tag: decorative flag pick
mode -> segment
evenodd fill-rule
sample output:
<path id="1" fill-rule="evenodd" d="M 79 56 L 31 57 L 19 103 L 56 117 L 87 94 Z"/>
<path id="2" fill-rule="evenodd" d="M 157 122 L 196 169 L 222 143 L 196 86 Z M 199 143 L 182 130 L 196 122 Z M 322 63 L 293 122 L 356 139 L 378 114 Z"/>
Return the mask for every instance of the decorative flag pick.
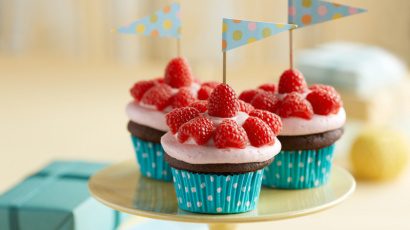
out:
<path id="1" fill-rule="evenodd" d="M 288 17 L 288 23 L 297 24 L 299 28 L 328 21 L 365 12 L 367 11 L 366 9 L 353 7 L 345 5 L 318 0 L 289 0 Z"/>
<path id="2" fill-rule="evenodd" d="M 295 24 L 300 28 L 303 27 L 328 21 L 356 14 L 362 13 L 367 11 L 366 9 L 353 7 L 345 5 L 318 0 L 288 0 L 288 23 Z M 290 68 L 293 69 L 293 34 L 291 29 L 289 32 L 290 64 Z"/>
<path id="3" fill-rule="evenodd" d="M 138 34 L 147 36 L 158 37 L 172 37 L 177 39 L 177 45 L 178 57 L 180 53 L 180 37 L 181 31 L 180 8 L 180 3 L 174 3 L 167 6 L 162 9 L 155 12 L 154 14 L 135 21 L 127 25 L 118 28 L 116 32 L 127 34 Z"/>
<path id="4" fill-rule="evenodd" d="M 249 44 L 254 42 L 274 35 L 291 29 L 296 28 L 296 25 L 280 23 L 258 22 L 233 19 L 229 19 L 223 18 L 222 39 L 223 63 L 223 82 L 226 83 L 226 51 L 245 45 Z"/>

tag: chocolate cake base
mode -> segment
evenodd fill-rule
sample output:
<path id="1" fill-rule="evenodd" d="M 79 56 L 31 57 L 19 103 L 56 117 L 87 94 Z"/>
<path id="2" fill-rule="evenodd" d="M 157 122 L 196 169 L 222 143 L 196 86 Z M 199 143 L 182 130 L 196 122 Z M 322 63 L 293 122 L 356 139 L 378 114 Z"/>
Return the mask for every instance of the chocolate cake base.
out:
<path id="1" fill-rule="evenodd" d="M 282 150 L 315 150 L 323 148 L 331 145 L 339 139 L 342 135 L 344 131 L 343 127 L 341 128 L 321 133 L 315 134 L 295 136 L 277 136 L 282 145 Z"/>
<path id="2" fill-rule="evenodd" d="M 161 138 L 166 132 L 159 130 L 154 129 L 150 127 L 139 124 L 132 121 L 129 121 L 127 127 L 128 130 L 132 135 L 137 137 L 142 140 L 156 143 L 160 143 Z"/>
<path id="3" fill-rule="evenodd" d="M 180 170 L 184 170 L 196 173 L 215 174 L 229 175 L 230 174 L 241 174 L 256 171 L 265 167 L 272 162 L 274 158 L 263 162 L 246 163 L 234 164 L 192 164 L 184 162 L 172 157 L 165 153 L 165 159 L 169 164 L 172 167 Z"/>

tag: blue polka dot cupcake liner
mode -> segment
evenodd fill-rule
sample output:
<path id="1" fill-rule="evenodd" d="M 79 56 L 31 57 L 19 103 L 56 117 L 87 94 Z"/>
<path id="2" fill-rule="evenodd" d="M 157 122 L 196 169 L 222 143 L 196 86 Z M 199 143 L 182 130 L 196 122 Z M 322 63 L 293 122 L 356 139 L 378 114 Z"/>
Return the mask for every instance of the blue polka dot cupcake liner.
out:
<path id="1" fill-rule="evenodd" d="M 230 214 L 247 212 L 255 209 L 258 201 L 261 187 L 263 173 L 263 169 L 253 172 L 241 174 L 223 175 L 196 173 L 172 168 L 173 179 L 179 208 L 185 211 L 210 214 Z"/>
<path id="2" fill-rule="evenodd" d="M 331 171 L 334 149 L 334 145 L 333 145 L 317 150 L 306 150 L 282 151 L 276 156 L 271 164 L 265 168 L 263 178 L 263 185 L 267 187 L 285 189 L 305 189 L 319 187 L 327 183 Z"/>
<path id="3" fill-rule="evenodd" d="M 140 167 L 140 171 L 143 176 L 153 179 L 165 181 L 172 181 L 172 174 L 171 169 L 169 165 L 165 160 L 165 154 L 163 149 L 160 143 L 149 142 L 142 140 L 135 136 L 131 135 L 132 140 L 137 160 Z"/>

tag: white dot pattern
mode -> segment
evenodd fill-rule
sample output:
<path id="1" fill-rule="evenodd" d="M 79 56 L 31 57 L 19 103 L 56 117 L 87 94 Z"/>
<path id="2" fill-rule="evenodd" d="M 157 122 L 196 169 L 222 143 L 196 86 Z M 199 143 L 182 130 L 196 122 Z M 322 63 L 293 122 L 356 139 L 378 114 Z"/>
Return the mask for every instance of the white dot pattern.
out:
<path id="1" fill-rule="evenodd" d="M 168 163 L 165 161 L 163 151 L 164 153 L 162 146 L 158 143 L 154 143 L 141 140 L 135 136 L 131 136 L 140 170 L 142 175 L 154 179 L 165 181 L 172 181 L 171 169 Z"/>
<path id="2" fill-rule="evenodd" d="M 174 183 L 175 190 L 178 198 L 178 204 L 181 209 L 193 212 L 208 213 L 237 213 L 247 211 L 254 209 L 257 203 L 260 191 L 260 187 L 262 180 L 263 170 L 244 174 L 232 175 L 215 175 L 192 173 L 182 170 L 172 169 L 172 173 L 176 180 Z"/>
<path id="3" fill-rule="evenodd" d="M 328 180 L 331 170 L 333 155 L 334 145 L 322 149 L 314 150 L 281 151 L 275 158 L 271 165 L 267 166 L 264 171 L 263 182 L 264 186 L 276 188 L 299 189 L 317 187 L 325 184 Z"/>

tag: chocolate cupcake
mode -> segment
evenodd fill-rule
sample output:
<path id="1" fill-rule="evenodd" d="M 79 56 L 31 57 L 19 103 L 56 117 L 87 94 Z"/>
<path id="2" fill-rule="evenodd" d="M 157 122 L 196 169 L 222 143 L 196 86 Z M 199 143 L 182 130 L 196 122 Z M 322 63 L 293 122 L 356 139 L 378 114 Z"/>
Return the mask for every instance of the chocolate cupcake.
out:
<path id="1" fill-rule="evenodd" d="M 127 105 L 126 112 L 130 120 L 127 126 L 129 132 L 130 132 L 138 163 L 140 167 L 141 174 L 147 177 L 159 180 L 170 181 L 172 177 L 170 168 L 164 159 L 164 152 L 160 142 L 161 137 L 169 130 L 165 120 L 165 115 L 174 108 L 180 108 L 189 105 L 198 100 L 198 97 L 203 98 L 207 98 L 212 90 L 216 85 L 216 83 L 205 83 L 201 85 L 193 80 L 190 68 L 187 62 L 184 58 L 179 57 L 171 60 L 168 65 L 165 71 L 165 77 L 152 80 L 140 81 L 135 84 L 130 91 L 134 100 Z"/>
<path id="2" fill-rule="evenodd" d="M 263 185 L 268 187 L 288 189 L 300 189 L 317 187 L 326 183 L 329 177 L 331 170 L 334 148 L 334 143 L 343 135 L 343 128 L 346 118 L 346 113 L 342 106 L 342 102 L 339 95 L 333 87 L 324 85 L 313 85 L 308 88 L 303 76 L 298 70 L 287 70 L 282 74 L 277 88 L 274 84 L 267 84 L 263 85 L 256 90 L 249 90 L 245 91 L 240 95 L 240 99 L 250 103 L 256 108 L 273 112 L 280 116 L 283 124 L 283 128 L 278 137 L 282 144 L 282 150 L 275 159 L 265 170 L 263 181 Z"/>
<path id="3" fill-rule="evenodd" d="M 234 92 L 227 84 L 220 84 L 212 92 L 207 103 L 173 110 L 166 117 L 170 130 L 160 139 L 165 151 L 166 161 L 170 164 L 179 207 L 186 211 L 215 214 L 239 213 L 253 210 L 256 206 L 259 196 L 263 173 L 263 169 L 272 162 L 275 155 L 280 151 L 281 145 L 275 136 L 281 128 L 280 118 L 274 114 L 266 111 L 261 111 L 251 114 L 247 112 L 254 110 L 252 106 L 243 102 L 238 101 Z"/>

